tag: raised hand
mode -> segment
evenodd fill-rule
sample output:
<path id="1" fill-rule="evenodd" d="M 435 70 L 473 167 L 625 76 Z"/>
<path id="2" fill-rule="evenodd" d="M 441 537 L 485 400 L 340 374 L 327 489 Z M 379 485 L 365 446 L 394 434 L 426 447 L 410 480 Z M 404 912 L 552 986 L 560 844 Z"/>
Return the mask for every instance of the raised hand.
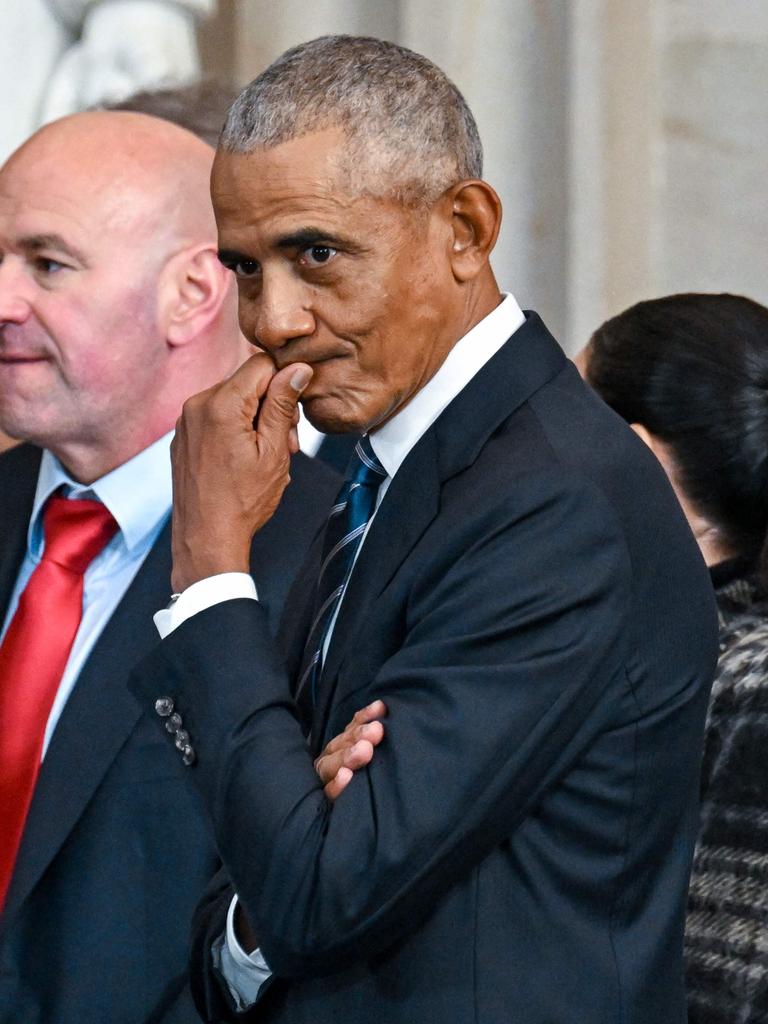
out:
<path id="1" fill-rule="evenodd" d="M 289 481 L 290 456 L 297 451 L 298 398 L 313 374 L 307 364 L 295 363 L 276 373 L 270 358 L 260 352 L 249 359 L 227 380 L 187 400 L 177 427 L 172 449 L 173 473 L 173 589 L 177 592 L 206 577 L 229 571 L 249 572 L 249 554 L 253 535 L 272 516 Z"/>

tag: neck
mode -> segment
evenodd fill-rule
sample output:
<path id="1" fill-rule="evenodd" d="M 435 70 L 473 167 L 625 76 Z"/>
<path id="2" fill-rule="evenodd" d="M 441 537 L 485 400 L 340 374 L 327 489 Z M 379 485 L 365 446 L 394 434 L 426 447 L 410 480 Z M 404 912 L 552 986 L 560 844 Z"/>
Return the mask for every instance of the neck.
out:
<path id="1" fill-rule="evenodd" d="M 688 523 L 699 547 L 705 562 L 708 567 L 734 557 L 739 553 L 724 541 L 721 531 L 708 519 L 699 513 L 693 506 L 680 486 L 673 480 L 673 487 L 679 500 Z"/>
<path id="2" fill-rule="evenodd" d="M 691 523 L 694 535 L 706 564 L 709 567 L 735 557 L 738 553 L 728 545 L 724 543 L 717 529 L 708 524 L 698 527 L 693 523 Z"/>
<path id="3" fill-rule="evenodd" d="M 51 451 L 61 463 L 75 482 L 86 486 L 92 484 L 139 454 L 174 427 L 175 419 L 164 429 L 159 428 L 148 431 L 131 446 L 121 446 L 67 445 L 51 447 Z"/>
<path id="4" fill-rule="evenodd" d="M 503 297 L 490 267 L 488 267 L 487 272 L 468 296 L 464 307 L 463 326 L 455 340 L 461 338 L 486 317 L 502 302 Z"/>

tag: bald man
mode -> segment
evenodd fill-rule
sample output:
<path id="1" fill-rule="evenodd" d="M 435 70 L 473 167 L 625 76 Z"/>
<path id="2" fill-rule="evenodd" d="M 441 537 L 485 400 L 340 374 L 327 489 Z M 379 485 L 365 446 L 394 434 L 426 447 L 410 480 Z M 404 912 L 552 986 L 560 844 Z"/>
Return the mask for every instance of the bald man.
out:
<path id="1" fill-rule="evenodd" d="M 219 263 L 208 186 L 213 150 L 189 133 L 160 119 L 130 113 L 96 112 L 66 118 L 37 132 L 0 170 L 0 428 L 28 443 L 0 457 L 0 807 L 0 901 L 4 901 L 0 942 L 0 1023 L 5 1024 L 130 1024 L 195 1020 L 186 985 L 186 946 L 191 911 L 216 866 L 208 824 L 186 782 L 184 762 L 195 757 L 175 719 L 176 745 L 164 743 L 124 688 L 130 667 L 157 641 L 150 613 L 167 601 L 171 559 L 169 443 L 184 399 L 232 374 L 247 353 L 237 326 L 233 275 Z M 297 563 L 339 483 L 321 464 L 296 455 L 288 500 L 253 545 L 252 562 L 261 598 L 275 620 Z"/>

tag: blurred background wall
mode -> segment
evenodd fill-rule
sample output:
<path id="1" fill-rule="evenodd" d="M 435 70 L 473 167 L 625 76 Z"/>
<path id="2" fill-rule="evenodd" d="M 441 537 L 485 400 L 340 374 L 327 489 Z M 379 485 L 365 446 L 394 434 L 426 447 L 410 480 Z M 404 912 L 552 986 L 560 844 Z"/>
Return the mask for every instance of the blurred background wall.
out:
<path id="1" fill-rule="evenodd" d="M 761 0 L 459 0 L 227 0 L 161 4 L 158 0 L 112 0 L 96 5 L 73 0 L 0 0 L 0 15 L 48 4 L 72 18 L 72 8 L 109 8 L 111 17 L 130 8 L 137 18 L 165 5 L 197 27 L 198 52 L 194 69 L 185 63 L 182 78 L 201 73 L 243 85 L 288 46 L 328 31 L 373 34 L 405 44 L 431 57 L 459 84 L 477 118 L 486 149 L 486 175 L 504 201 L 505 220 L 495 262 L 500 283 L 513 291 L 524 305 L 536 308 L 572 352 L 603 319 L 642 298 L 680 290 L 728 290 L 746 294 L 768 304 L 768 201 L 765 196 L 768 167 L 768 2 Z M 0 128 L 23 88 L 19 82 L 0 108 Z M 22 29 L 18 41 L 4 44 L 28 54 L 30 38 Z M 135 29 L 137 46 L 158 34 Z"/>

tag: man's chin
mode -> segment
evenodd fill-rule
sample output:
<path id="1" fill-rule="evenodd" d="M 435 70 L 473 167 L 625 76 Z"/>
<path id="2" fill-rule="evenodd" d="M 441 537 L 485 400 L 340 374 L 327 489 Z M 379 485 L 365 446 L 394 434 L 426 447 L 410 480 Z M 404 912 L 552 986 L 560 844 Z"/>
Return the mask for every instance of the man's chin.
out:
<path id="1" fill-rule="evenodd" d="M 367 428 L 367 422 L 365 417 L 360 415 L 360 410 L 356 408 L 339 396 L 317 396 L 302 398 L 302 405 L 305 416 L 315 429 L 327 434 L 364 433 Z"/>

